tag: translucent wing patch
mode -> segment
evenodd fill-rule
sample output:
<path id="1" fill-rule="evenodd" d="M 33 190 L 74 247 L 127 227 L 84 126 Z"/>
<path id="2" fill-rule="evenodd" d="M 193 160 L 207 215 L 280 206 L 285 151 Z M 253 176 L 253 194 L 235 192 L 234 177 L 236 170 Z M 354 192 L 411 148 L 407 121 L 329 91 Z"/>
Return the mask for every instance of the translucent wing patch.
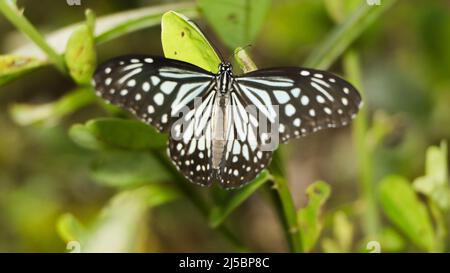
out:
<path id="1" fill-rule="evenodd" d="M 142 55 L 133 55 L 114 58 L 99 66 L 95 73 L 93 82 L 98 95 L 107 101 L 128 110 L 141 120 L 152 125 L 162 132 L 167 132 L 174 121 L 178 119 L 178 114 L 185 106 L 192 108 L 194 98 L 203 96 L 213 85 L 214 75 L 198 67 L 188 63 L 159 57 Z"/>
<path id="2" fill-rule="evenodd" d="M 335 75 L 328 72 L 310 69 L 298 68 L 278 68 L 272 69 L 257 70 L 236 78 L 235 88 L 251 103 L 255 105 L 270 120 L 278 119 L 279 124 L 278 128 L 281 142 L 287 142 L 289 139 L 307 135 L 322 129 L 339 127 L 347 125 L 356 114 L 361 106 L 361 97 L 355 88 L 349 83 Z M 278 106 L 278 116 L 275 110 L 272 104 Z M 270 108 L 266 111 L 263 106 Z"/>

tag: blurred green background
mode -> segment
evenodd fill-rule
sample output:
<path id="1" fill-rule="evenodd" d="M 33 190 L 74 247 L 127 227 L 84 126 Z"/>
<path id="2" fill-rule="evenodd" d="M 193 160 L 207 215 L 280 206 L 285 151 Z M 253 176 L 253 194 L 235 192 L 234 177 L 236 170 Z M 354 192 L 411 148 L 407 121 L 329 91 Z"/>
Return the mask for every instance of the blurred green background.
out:
<path id="1" fill-rule="evenodd" d="M 70 76 L 61 73 L 53 66 L 47 65 L 2 84 L 0 90 L 0 252 L 65 252 L 78 248 L 72 245 L 66 248 L 69 241 L 81 242 L 81 249 L 87 251 L 159 252 L 232 251 L 281 252 L 292 250 L 283 235 L 287 227 L 279 215 L 269 182 L 246 199 L 226 220 L 226 230 L 208 226 L 208 217 L 235 195 L 217 188 L 205 189 L 173 182 L 175 176 L 153 154 L 137 149 L 86 149 L 75 135 L 73 125 L 104 116 L 129 117 L 122 112 L 108 108 L 89 97 L 92 91 L 80 90 Z M 448 165 L 445 141 L 450 135 L 450 2 L 445 0 L 398 0 L 375 19 L 329 69 L 359 86 L 364 92 L 365 115 L 348 127 L 322 131 L 302 139 L 292 141 L 282 148 L 290 193 L 297 209 L 308 205 L 307 186 L 318 180 L 326 181 L 331 190 L 328 199 L 308 203 L 321 213 L 313 216 L 318 233 L 309 251 L 322 252 L 365 252 L 375 249 L 369 241 L 378 242 L 382 252 L 450 251 L 450 241 L 448 235 L 450 199 L 447 171 Z M 17 1 L 25 16 L 40 33 L 48 34 L 85 19 L 85 11 L 88 7 L 97 15 L 97 21 L 110 14 L 153 7 L 158 19 L 166 11 L 174 9 L 192 18 L 208 39 L 226 59 L 233 60 L 234 46 L 245 47 L 258 67 L 301 65 L 320 47 L 334 29 L 351 17 L 366 1 L 303 0 L 247 1 L 260 17 L 255 24 L 255 36 L 247 39 L 228 39 L 227 35 L 239 25 L 240 16 L 221 22 L 225 15 L 202 1 L 190 2 L 138 0 L 122 1 L 115 0 L 103 1 L 81 0 L 81 6 L 70 6 L 64 1 L 39 0 Z M 160 24 L 116 36 L 96 46 L 98 63 L 121 54 L 136 53 L 163 55 Z M 0 54 L 8 54 L 31 42 L 0 13 Z M 0 77 L 5 77 L 7 67 L 4 63 L 0 65 Z M 241 5 L 231 1 L 215 1 L 222 5 Z M 193 195 L 204 204 L 197 206 Z M 381 0 L 381 4 L 379 8 L 391 1 Z M 128 20 L 140 18 L 135 13 Z"/>

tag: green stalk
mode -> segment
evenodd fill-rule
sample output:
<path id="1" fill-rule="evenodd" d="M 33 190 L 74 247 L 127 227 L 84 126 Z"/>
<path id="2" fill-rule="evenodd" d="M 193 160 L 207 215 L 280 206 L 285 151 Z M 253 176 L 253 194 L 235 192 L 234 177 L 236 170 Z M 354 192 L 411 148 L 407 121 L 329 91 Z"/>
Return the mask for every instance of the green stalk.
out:
<path id="1" fill-rule="evenodd" d="M 327 69 L 338 57 L 342 55 L 349 46 L 377 19 L 398 0 L 385 0 L 381 6 L 370 6 L 364 1 L 355 12 L 353 12 L 341 23 L 334 28 L 321 45 L 314 50 L 309 56 L 305 63 L 305 67 L 313 67 L 319 69 Z"/>
<path id="2" fill-rule="evenodd" d="M 13 1 L 0 0 L 0 10 L 11 23 L 18 29 L 23 33 L 28 36 L 31 40 L 45 52 L 49 59 L 51 61 L 55 64 L 58 70 L 65 74 L 66 70 L 64 60 L 61 56 L 57 54 L 53 48 L 47 43 L 45 39 L 34 27 L 23 15 L 21 11 L 16 7 Z"/>
<path id="3" fill-rule="evenodd" d="M 367 137 L 368 125 L 367 123 L 368 119 L 367 106 L 363 106 L 360 110 L 358 115 L 353 124 L 353 136 L 356 147 L 356 151 L 359 164 L 359 179 L 361 194 L 366 210 L 363 221 L 364 225 L 365 235 L 369 240 L 376 240 L 380 230 L 379 215 L 376 197 L 375 193 L 376 193 L 374 182 L 374 172 L 373 168 L 374 164 L 373 160 L 374 156 L 372 147 L 366 141 Z M 343 61 L 345 73 L 347 76 L 348 80 L 354 84 L 360 92 L 363 100 L 366 103 L 364 91 L 361 82 L 361 70 L 359 56 L 355 51 L 349 50 L 344 56 Z"/>
<path id="4" fill-rule="evenodd" d="M 302 241 L 302 236 L 301 231 L 298 225 L 297 216 L 297 212 L 292 196 L 290 192 L 288 183 L 287 179 L 283 176 L 277 175 L 273 175 L 274 179 L 274 187 L 278 194 L 278 200 L 277 202 L 282 209 L 283 217 L 285 224 L 287 228 L 286 235 L 288 238 L 291 250 L 291 252 L 299 253 L 304 252 Z"/>

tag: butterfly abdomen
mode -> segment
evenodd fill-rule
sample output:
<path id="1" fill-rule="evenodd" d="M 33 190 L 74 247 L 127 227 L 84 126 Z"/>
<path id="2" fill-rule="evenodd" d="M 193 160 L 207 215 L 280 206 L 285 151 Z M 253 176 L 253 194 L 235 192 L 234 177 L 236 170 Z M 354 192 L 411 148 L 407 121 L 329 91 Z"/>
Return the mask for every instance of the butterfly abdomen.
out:
<path id="1" fill-rule="evenodd" d="M 229 101 L 228 94 L 219 94 L 214 106 L 212 116 L 212 169 L 218 169 L 222 160 L 225 147 L 226 143 L 226 128 L 228 128 L 228 119 L 226 113 L 227 106 Z"/>

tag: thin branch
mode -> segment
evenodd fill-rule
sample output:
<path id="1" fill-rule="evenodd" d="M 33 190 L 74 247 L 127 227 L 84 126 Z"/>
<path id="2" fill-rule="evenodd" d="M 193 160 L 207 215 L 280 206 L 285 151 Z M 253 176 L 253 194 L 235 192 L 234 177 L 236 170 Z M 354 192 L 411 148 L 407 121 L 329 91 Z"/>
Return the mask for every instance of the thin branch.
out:
<path id="1" fill-rule="evenodd" d="M 0 10 L 11 23 L 23 33 L 31 39 L 47 56 L 50 61 L 54 63 L 58 70 L 65 74 L 67 73 L 65 65 L 64 60 L 46 41 L 45 39 L 34 27 L 23 15 L 21 11 L 16 7 L 13 1 L 0 0 Z"/>

